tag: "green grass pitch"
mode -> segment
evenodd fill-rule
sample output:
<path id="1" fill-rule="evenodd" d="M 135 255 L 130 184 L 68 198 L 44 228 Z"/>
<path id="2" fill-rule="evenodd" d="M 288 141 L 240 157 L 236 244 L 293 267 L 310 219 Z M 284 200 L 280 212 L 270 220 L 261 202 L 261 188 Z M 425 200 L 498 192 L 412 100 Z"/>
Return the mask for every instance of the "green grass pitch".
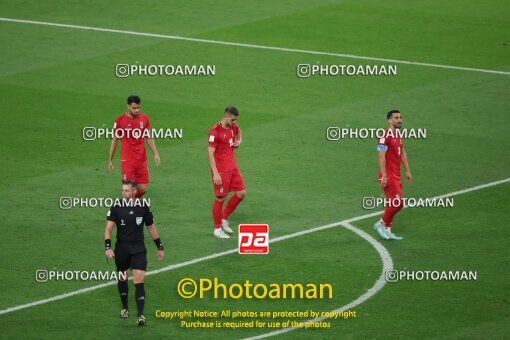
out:
<path id="1" fill-rule="evenodd" d="M 382 61 L 226 45 L 5 21 L 0 18 L 0 89 L 3 135 L 0 146 L 3 234 L 1 250 L 0 311 L 104 283 L 93 281 L 55 281 L 36 283 L 35 270 L 114 270 L 114 265 L 104 260 L 103 242 L 106 208 L 60 210 L 59 197 L 117 197 L 120 193 L 119 149 L 113 175 L 105 171 L 110 140 L 83 141 L 82 130 L 85 126 L 108 127 L 125 109 L 125 97 L 138 93 L 154 128 L 183 128 L 183 139 L 156 140 L 162 162 L 157 168 L 148 149 L 151 180 L 148 195 L 166 251 L 165 261 L 157 263 L 155 248 L 146 233 L 150 271 L 237 248 L 237 237 L 222 241 L 212 237 L 211 207 L 213 194 L 206 152 L 207 133 L 227 105 L 238 106 L 244 143 L 235 153 L 249 193 L 231 219 L 231 223 L 269 223 L 272 239 L 370 213 L 361 206 L 363 196 L 382 196 L 377 184 L 377 159 L 374 140 L 349 139 L 333 142 L 326 140 L 326 127 L 386 127 L 385 112 L 396 107 L 401 110 L 405 128 L 427 128 L 427 138 L 405 141 L 414 183 L 403 187 L 407 197 L 430 197 L 510 178 L 510 99 L 510 11 L 507 1 L 411 1 L 304 0 L 243 2 L 237 1 L 27 1 L 0 1 L 2 17 L 294 49 L 347 54 L 498 71 L 502 74 L 397 63 L 397 77 L 296 77 L 297 64 L 389 64 Z M 234 253 L 146 276 L 146 328 L 135 327 L 134 288 L 130 282 L 130 320 L 120 320 L 118 291 L 113 285 L 63 299 L 0 314 L 0 338 L 111 338 L 243 338 L 262 335 L 275 329 L 186 329 L 176 320 L 156 319 L 155 310 L 331 311 L 348 304 L 369 290 L 381 276 L 382 260 L 367 240 L 339 226 L 271 243 L 269 255 L 245 256 Z M 356 306 L 357 318 L 330 321 L 330 329 L 294 330 L 278 337 L 330 339 L 399 338 L 508 338 L 510 334 L 510 226 L 508 215 L 510 182 L 454 196 L 454 208 L 406 209 L 397 215 L 394 232 L 406 238 L 400 242 L 383 242 L 398 270 L 476 270 L 477 281 L 405 281 L 387 284 L 371 298 Z M 330 283 L 333 287 L 333 299 L 183 299 L 175 292 L 178 281 L 184 278 L 217 278 L 224 283 L 260 282 L 265 283 Z M 114 77 L 115 64 L 216 64 L 215 77 Z M 355 221 L 352 225 L 376 237 L 371 227 L 378 216 Z"/>

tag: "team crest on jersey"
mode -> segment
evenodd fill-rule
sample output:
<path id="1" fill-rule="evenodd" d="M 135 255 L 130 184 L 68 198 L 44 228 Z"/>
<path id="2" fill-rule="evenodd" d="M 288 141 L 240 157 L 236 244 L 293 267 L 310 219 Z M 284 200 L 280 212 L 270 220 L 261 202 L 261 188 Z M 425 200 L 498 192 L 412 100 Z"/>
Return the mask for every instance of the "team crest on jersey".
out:
<path id="1" fill-rule="evenodd" d="M 141 224 L 143 221 L 143 217 L 136 217 L 136 223 L 137 225 L 141 225 Z"/>
<path id="2" fill-rule="evenodd" d="M 141 120 L 139 123 L 141 129 L 143 129 L 143 123 Z"/>

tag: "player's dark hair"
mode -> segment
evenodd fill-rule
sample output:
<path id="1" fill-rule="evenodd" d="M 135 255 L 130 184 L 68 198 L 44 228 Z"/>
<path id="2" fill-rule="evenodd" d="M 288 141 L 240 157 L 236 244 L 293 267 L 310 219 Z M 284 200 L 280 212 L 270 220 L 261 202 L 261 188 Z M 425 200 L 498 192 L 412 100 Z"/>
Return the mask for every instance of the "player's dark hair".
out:
<path id="1" fill-rule="evenodd" d="M 142 103 L 141 102 L 141 100 L 139 96 L 135 95 L 132 95 L 128 96 L 127 100 L 127 104 L 129 105 L 133 103 L 138 104 Z"/>
<path id="2" fill-rule="evenodd" d="M 398 110 L 392 110 L 388 112 L 387 115 L 387 119 L 390 119 L 394 113 L 400 113 L 400 111 Z"/>
<path id="3" fill-rule="evenodd" d="M 131 180 L 123 180 L 122 183 L 124 185 L 129 185 L 133 188 L 137 188 L 137 183 L 135 181 Z"/>
<path id="4" fill-rule="evenodd" d="M 225 109 L 225 113 L 228 113 L 235 116 L 238 116 L 239 114 L 238 110 L 233 106 L 229 106 Z"/>

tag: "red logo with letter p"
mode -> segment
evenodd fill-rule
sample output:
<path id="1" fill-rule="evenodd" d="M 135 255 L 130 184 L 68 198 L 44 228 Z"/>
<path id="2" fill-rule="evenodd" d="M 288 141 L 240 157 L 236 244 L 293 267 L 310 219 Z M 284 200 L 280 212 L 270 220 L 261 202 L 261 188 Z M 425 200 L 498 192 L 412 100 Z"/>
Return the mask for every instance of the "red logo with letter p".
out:
<path id="1" fill-rule="evenodd" d="M 268 254 L 269 250 L 269 226 L 266 224 L 240 224 L 238 229 L 239 231 L 238 239 L 239 241 L 238 246 L 238 250 L 239 254 Z"/>

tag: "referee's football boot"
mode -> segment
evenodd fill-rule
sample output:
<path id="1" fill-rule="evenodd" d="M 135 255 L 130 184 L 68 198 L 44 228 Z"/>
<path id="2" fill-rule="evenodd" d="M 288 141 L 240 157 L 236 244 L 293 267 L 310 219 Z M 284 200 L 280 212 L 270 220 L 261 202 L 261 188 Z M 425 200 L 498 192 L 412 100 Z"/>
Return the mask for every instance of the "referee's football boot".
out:
<path id="1" fill-rule="evenodd" d="M 140 326 L 144 326 L 146 322 L 146 320 L 144 316 L 142 315 L 140 315 L 137 319 L 137 325 Z"/>

